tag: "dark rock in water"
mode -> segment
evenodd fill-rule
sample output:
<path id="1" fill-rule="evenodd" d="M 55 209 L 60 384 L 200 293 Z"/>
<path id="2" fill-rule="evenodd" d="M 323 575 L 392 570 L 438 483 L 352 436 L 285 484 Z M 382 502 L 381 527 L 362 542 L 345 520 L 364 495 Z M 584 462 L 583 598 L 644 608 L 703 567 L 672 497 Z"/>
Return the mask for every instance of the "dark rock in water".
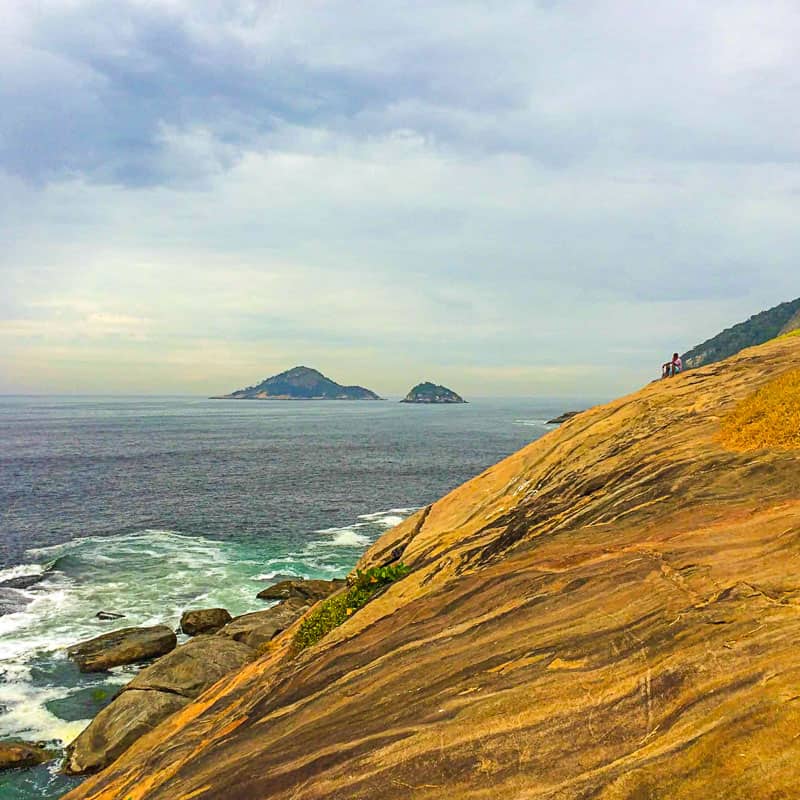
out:
<path id="1" fill-rule="evenodd" d="M 190 698 L 166 692 L 143 690 L 130 690 L 123 692 L 97 716 L 85 731 L 68 747 L 64 770 L 68 774 L 81 774 L 95 772 L 110 764 L 142 736 L 151 731 L 159 722 L 190 703 Z"/>
<path id="2" fill-rule="evenodd" d="M 579 411 L 568 411 L 548 421 L 546 424 L 560 424 L 567 421 L 581 413 L 583 413 Z"/>
<path id="3" fill-rule="evenodd" d="M 15 613 L 23 610 L 30 601 L 19 591 L 15 589 L 0 587 L 0 616 L 7 614 Z"/>
<path id="4" fill-rule="evenodd" d="M 328 596 L 345 585 L 345 580 L 299 580 L 295 579 L 282 581 L 267 588 L 258 593 L 257 598 L 266 601 L 294 599 L 298 599 L 315 602 Z"/>
<path id="5" fill-rule="evenodd" d="M 125 617 L 126 615 L 114 612 L 101 611 L 96 614 L 96 618 L 102 620 L 115 620 L 120 619 Z"/>
<path id="6" fill-rule="evenodd" d="M 78 644 L 67 650 L 67 656 L 77 664 L 81 672 L 95 672 L 107 670 L 112 667 L 146 661 L 165 654 L 175 648 L 178 639 L 175 634 L 168 626 L 161 625 L 145 628 L 134 627 L 117 630 Z"/>
<path id="7" fill-rule="evenodd" d="M 286 629 L 302 615 L 309 607 L 309 602 L 303 599 L 292 598 L 264 611 L 249 613 L 235 618 L 227 625 L 218 632 L 217 636 L 226 636 L 243 643 L 255 649 L 268 642 L 277 634 Z"/>
<path id="8" fill-rule="evenodd" d="M 11 578 L 0 583 L 0 589 L 26 589 L 31 587 L 42 581 L 45 576 L 41 574 L 28 575 Z"/>
<path id="9" fill-rule="evenodd" d="M 143 670 L 122 691 L 92 722 L 68 748 L 65 769 L 69 774 L 80 774 L 99 770 L 111 763 L 139 738 L 173 713 L 183 707 L 227 674 L 241 668 L 257 655 L 252 648 L 226 637 L 200 635 L 185 644 L 178 647 Z"/>
<path id="10" fill-rule="evenodd" d="M 232 616 L 226 609 L 220 608 L 192 610 L 184 612 L 181 618 L 180 625 L 182 632 L 190 636 L 206 633 L 214 633 L 219 630 L 232 620 Z"/>
<path id="11" fill-rule="evenodd" d="M 18 768 L 36 766 L 47 762 L 54 758 L 54 754 L 38 744 L 21 741 L 1 741 L 0 746 L 0 771 Z"/>

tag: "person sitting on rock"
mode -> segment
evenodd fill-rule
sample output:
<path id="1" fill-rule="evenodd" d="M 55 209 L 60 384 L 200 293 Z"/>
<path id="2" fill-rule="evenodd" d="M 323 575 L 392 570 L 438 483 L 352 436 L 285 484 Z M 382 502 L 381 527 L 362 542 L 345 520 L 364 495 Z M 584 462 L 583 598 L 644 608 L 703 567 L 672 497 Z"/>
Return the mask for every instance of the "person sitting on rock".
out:
<path id="1" fill-rule="evenodd" d="M 667 362 L 662 365 L 662 378 L 674 376 L 682 371 L 682 361 L 678 353 L 674 353 L 672 357 L 671 361 Z"/>

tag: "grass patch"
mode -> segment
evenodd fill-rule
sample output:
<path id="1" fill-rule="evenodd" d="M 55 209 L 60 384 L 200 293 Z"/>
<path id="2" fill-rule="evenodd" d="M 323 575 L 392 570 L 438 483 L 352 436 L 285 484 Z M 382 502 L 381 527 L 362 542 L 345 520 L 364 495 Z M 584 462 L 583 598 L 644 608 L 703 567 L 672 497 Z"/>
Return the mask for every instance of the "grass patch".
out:
<path id="1" fill-rule="evenodd" d="M 723 419 L 719 437 L 722 444 L 732 450 L 745 451 L 760 449 L 789 449 L 800 448 L 800 369 L 794 369 L 773 380 L 742 401 Z"/>
<path id="2" fill-rule="evenodd" d="M 348 589 L 344 592 L 327 599 L 302 622 L 295 636 L 295 644 L 302 650 L 317 643 L 329 632 L 340 625 L 361 608 L 383 587 L 406 576 L 410 570 L 406 565 L 399 564 L 393 566 L 375 567 L 363 572 L 358 570 Z"/>

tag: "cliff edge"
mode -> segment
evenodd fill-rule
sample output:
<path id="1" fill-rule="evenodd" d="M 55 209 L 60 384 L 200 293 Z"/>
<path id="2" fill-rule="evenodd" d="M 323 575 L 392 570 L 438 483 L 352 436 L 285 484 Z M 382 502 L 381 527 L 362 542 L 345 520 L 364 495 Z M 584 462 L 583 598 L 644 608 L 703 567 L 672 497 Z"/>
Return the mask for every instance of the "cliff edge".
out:
<path id="1" fill-rule="evenodd" d="M 363 556 L 361 567 L 401 561 L 413 570 L 314 646 L 296 653 L 293 628 L 272 641 L 266 655 L 220 682 L 146 736 L 110 767 L 68 795 L 71 800 L 224 800 L 354 798 L 437 800 L 620 798 L 795 798 L 800 780 L 800 453 L 791 425 L 780 436 L 761 431 L 755 451 L 745 432 L 763 402 L 798 413 L 800 397 L 779 395 L 800 362 L 800 336 L 789 336 L 652 385 L 628 397 L 582 413 L 391 530 Z M 733 414 L 740 420 L 735 447 L 724 431 Z"/>

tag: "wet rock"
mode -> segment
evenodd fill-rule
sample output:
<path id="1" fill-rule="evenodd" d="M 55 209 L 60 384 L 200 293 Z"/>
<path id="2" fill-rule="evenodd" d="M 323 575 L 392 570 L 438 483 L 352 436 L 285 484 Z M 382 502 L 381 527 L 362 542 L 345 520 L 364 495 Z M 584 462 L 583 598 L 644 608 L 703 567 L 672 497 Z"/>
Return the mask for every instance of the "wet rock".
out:
<path id="1" fill-rule="evenodd" d="M 226 636 L 243 643 L 255 649 L 268 642 L 277 634 L 284 630 L 300 617 L 309 607 L 309 603 L 303 599 L 292 598 L 264 611 L 250 613 L 235 618 L 227 625 L 219 631 L 218 636 Z"/>
<path id="2" fill-rule="evenodd" d="M 345 585 L 345 580 L 295 580 L 282 581 L 267 588 L 258 593 L 257 598 L 266 601 L 297 599 L 313 602 L 323 599 Z"/>
<path id="3" fill-rule="evenodd" d="M 178 639 L 175 634 L 168 626 L 161 625 L 152 627 L 140 628 L 133 627 L 118 630 L 75 645 L 67 651 L 68 657 L 77 664 L 81 672 L 93 672 L 104 671 L 116 666 L 142 662 L 165 654 L 175 648 Z"/>
<path id="4" fill-rule="evenodd" d="M 37 584 L 42 581 L 45 576 L 42 572 L 42 574 L 26 575 L 8 579 L 4 581 L 0 582 L 0 588 L 21 589 L 27 589 Z"/>
<path id="5" fill-rule="evenodd" d="M 580 411 L 567 411 L 556 417 L 548 421 L 546 424 L 560 424 L 565 422 L 581 413 Z"/>
<path id="6" fill-rule="evenodd" d="M 226 609 L 220 608 L 192 610 L 184 612 L 181 618 L 180 625 L 182 632 L 190 636 L 207 633 L 214 633 L 219 630 L 231 621 L 232 617 Z"/>
<path id="7" fill-rule="evenodd" d="M 15 741 L 1 741 L 0 746 L 0 771 L 17 768 L 36 766 L 53 759 L 53 754 L 43 747 L 29 742 Z"/>
<path id="8" fill-rule="evenodd" d="M 119 619 L 124 618 L 124 614 L 113 612 L 101 611 L 96 614 L 96 618 L 104 621 L 109 620 L 115 620 Z"/>
<path id="9" fill-rule="evenodd" d="M 256 656 L 256 652 L 251 647 L 229 638 L 209 635 L 199 635 L 171 652 L 140 672 L 124 691 L 140 689 L 169 692 L 191 698 L 197 697 L 200 693 L 211 686 L 226 674 L 242 667 Z"/>
<path id="10" fill-rule="evenodd" d="M 150 731 L 164 719 L 189 703 L 190 699 L 180 695 L 160 691 L 125 690 L 109 706 L 105 708 L 68 748 L 64 769 L 67 774 L 83 774 L 98 771 L 112 762 L 142 736 Z"/>

